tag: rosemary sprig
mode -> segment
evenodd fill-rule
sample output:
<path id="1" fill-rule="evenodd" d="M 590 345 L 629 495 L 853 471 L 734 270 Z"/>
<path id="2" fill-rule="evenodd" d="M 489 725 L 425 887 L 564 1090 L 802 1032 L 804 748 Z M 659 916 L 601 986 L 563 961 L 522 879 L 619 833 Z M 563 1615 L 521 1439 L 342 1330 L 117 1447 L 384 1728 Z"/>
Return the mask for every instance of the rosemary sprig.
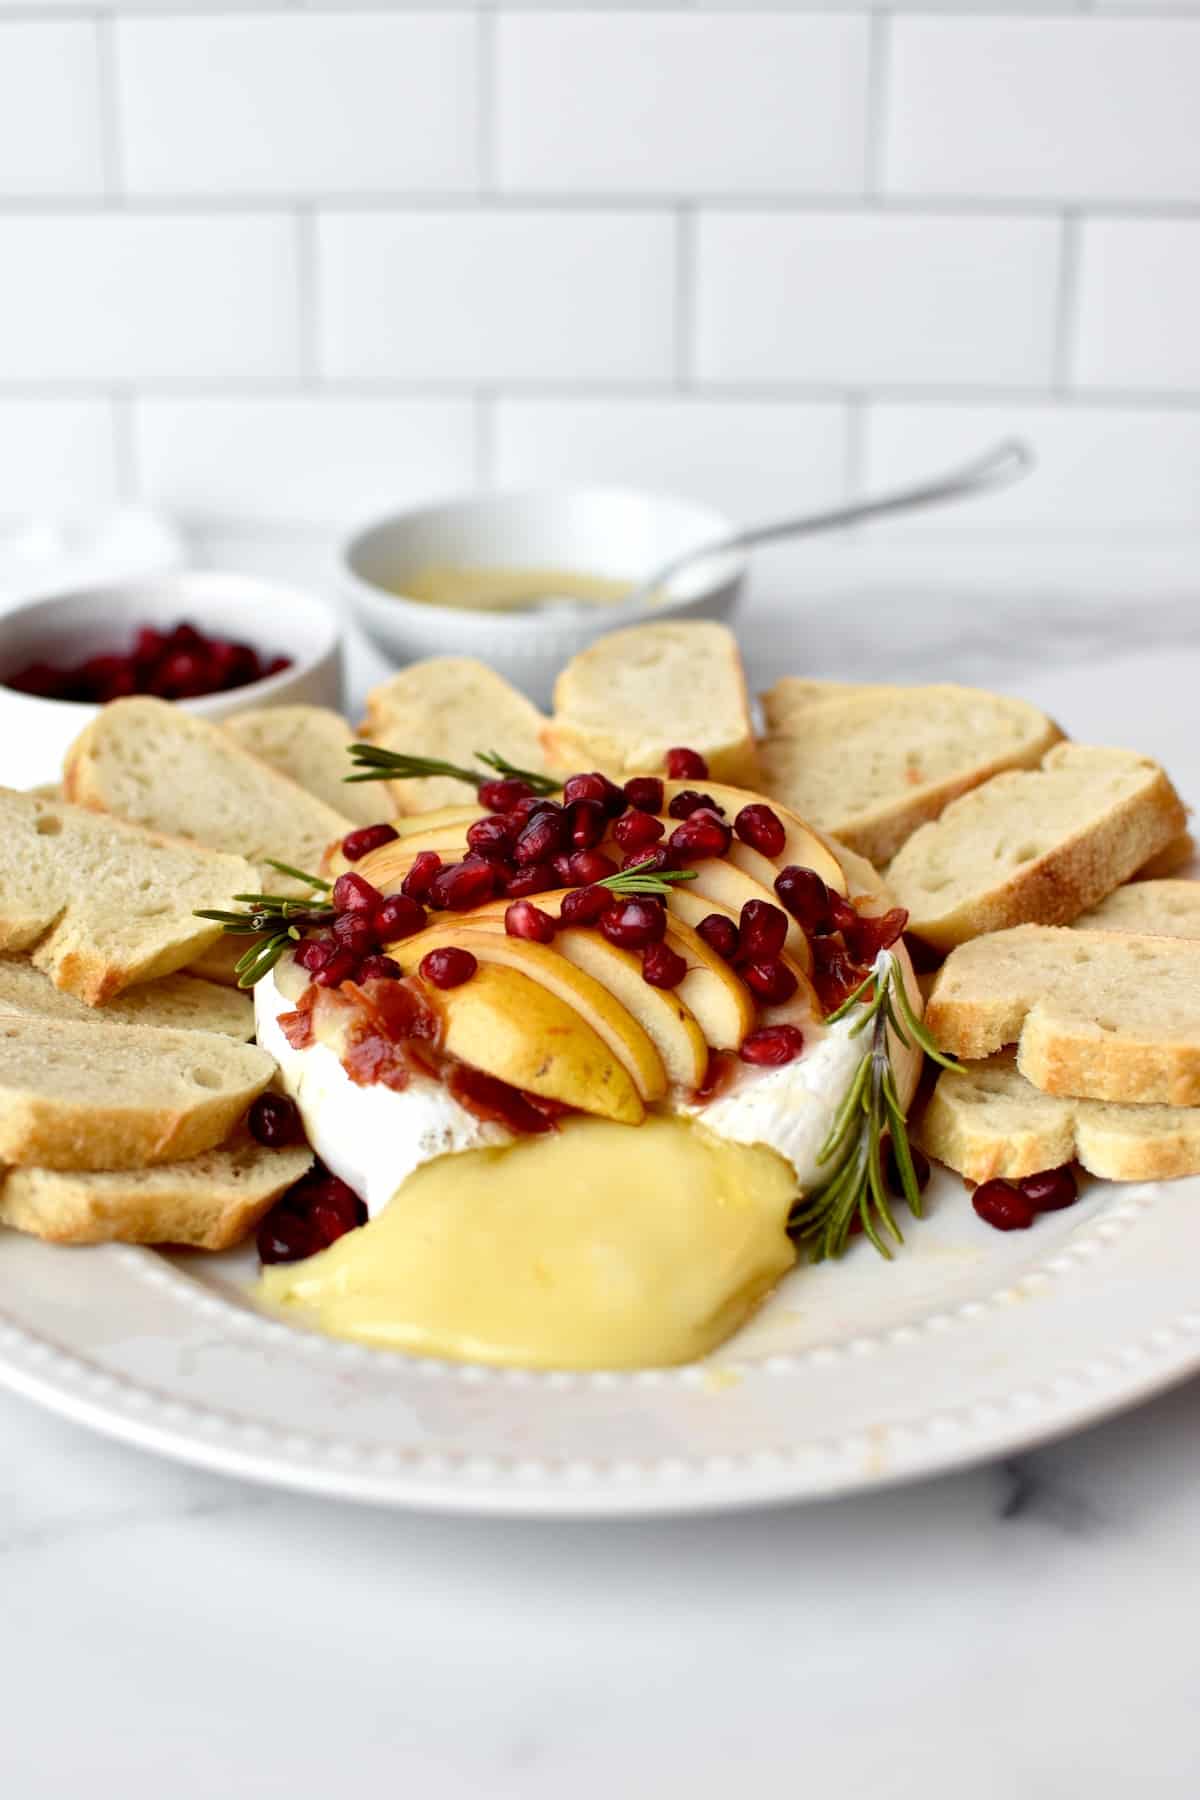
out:
<path id="1" fill-rule="evenodd" d="M 233 896 L 247 908 L 243 912 L 197 909 L 195 916 L 220 923 L 225 934 L 254 936 L 255 941 L 235 965 L 239 988 L 250 988 L 272 969 L 292 943 L 300 940 L 303 934 L 300 921 L 305 927 L 333 919 L 333 904 L 310 897 L 298 898 L 247 892 Z M 273 859 L 266 859 L 268 867 L 310 886 L 314 893 L 328 893 L 333 885 L 329 881 Z"/>
<path id="2" fill-rule="evenodd" d="M 884 1233 L 897 1243 L 904 1241 L 890 1208 L 883 1166 L 883 1133 L 888 1132 L 904 1196 L 916 1218 L 922 1215 L 921 1196 L 913 1165 L 904 1110 L 900 1103 L 891 1061 L 889 1030 L 907 1047 L 916 1046 L 942 1068 L 957 1069 L 959 1063 L 942 1052 L 911 1007 L 899 962 L 891 950 L 881 950 L 864 981 L 826 1020 L 835 1024 L 861 1004 L 863 1012 L 850 1031 L 853 1037 L 870 1030 L 870 1043 L 858 1065 L 817 1159 L 829 1172 L 821 1187 L 800 1201 L 789 1219 L 789 1231 L 797 1240 L 811 1244 L 814 1261 L 842 1254 L 856 1219 L 879 1253 L 890 1260 L 891 1254 Z"/>
<path id="3" fill-rule="evenodd" d="M 602 879 L 593 884 L 623 897 L 643 895 L 662 897 L 669 895 L 672 885 L 693 880 L 698 872 L 692 869 L 676 870 L 654 868 L 652 855 L 645 860 Z"/>
<path id="4" fill-rule="evenodd" d="M 348 783 L 384 780 L 403 780 L 439 776 L 462 781 L 477 790 L 484 783 L 498 777 L 515 778 L 527 782 L 536 794 L 549 795 L 560 790 L 562 783 L 542 773 L 522 769 L 512 764 L 497 751 L 475 752 L 476 759 L 484 769 L 475 769 L 441 760 L 395 752 L 374 744 L 356 743 L 350 746 L 350 754 L 356 771 L 342 778 Z"/>

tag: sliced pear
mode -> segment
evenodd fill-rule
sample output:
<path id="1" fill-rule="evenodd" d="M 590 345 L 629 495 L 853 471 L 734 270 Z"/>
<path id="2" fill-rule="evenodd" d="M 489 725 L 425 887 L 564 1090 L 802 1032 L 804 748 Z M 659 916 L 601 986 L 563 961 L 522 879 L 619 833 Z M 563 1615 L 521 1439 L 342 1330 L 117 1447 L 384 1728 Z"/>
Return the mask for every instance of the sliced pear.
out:
<path id="1" fill-rule="evenodd" d="M 774 861 L 777 869 L 792 864 L 814 869 L 828 885 L 844 895 L 847 890 L 846 877 L 839 860 L 825 842 L 795 814 L 777 802 L 751 791 L 705 781 L 664 781 L 664 804 L 668 805 L 673 797 L 686 789 L 698 790 L 710 795 L 722 808 L 731 827 L 738 812 L 748 804 L 767 804 L 784 825 L 786 836 L 784 849 Z"/>
<path id="2" fill-rule="evenodd" d="M 695 897 L 717 902 L 721 910 L 730 912 L 735 919 L 739 918 L 743 906 L 750 900 L 761 900 L 782 910 L 774 892 L 749 876 L 735 862 L 722 858 L 704 859 L 692 865 L 696 871 L 695 881 L 686 885 L 689 893 Z M 788 915 L 786 950 L 805 971 L 811 969 L 811 946 L 797 922 Z M 676 889 L 673 888 L 669 905 L 673 906 Z"/>
<path id="3" fill-rule="evenodd" d="M 673 991 L 654 988 L 644 981 L 639 956 L 612 944 L 595 929 L 569 927 L 556 934 L 555 950 L 602 983 L 644 1027 L 662 1058 L 670 1083 L 692 1091 L 701 1085 L 707 1072 L 708 1048 L 704 1033 L 688 1006 Z"/>
<path id="4" fill-rule="evenodd" d="M 443 922 L 390 948 L 390 953 L 407 968 L 416 968 L 427 950 L 451 943 L 470 950 L 481 963 L 512 968 L 529 977 L 579 1014 L 624 1065 L 643 1101 L 650 1104 L 664 1097 L 668 1083 L 662 1060 L 646 1031 L 604 985 L 547 946 L 506 935 L 502 917 L 481 909 L 463 917 L 463 923 Z"/>
<path id="5" fill-rule="evenodd" d="M 434 850 L 446 865 L 465 857 L 468 847 L 461 832 L 454 826 L 433 835 L 450 841 L 430 841 L 412 836 L 387 843 L 355 863 L 343 866 L 355 869 L 384 894 L 394 893 L 398 890 L 419 854 L 426 850 Z"/>
<path id="6" fill-rule="evenodd" d="M 526 974 L 502 964 L 482 960 L 472 979 L 451 990 L 428 989 L 445 1018 L 444 1048 L 452 1056 L 515 1087 L 616 1122 L 637 1126 L 645 1116 L 643 1104 L 625 1066 L 576 1010 Z M 401 947 L 411 951 L 413 939 Z"/>
<path id="7" fill-rule="evenodd" d="M 423 813 L 396 817 L 389 821 L 401 838 L 420 837 L 450 826 L 457 826 L 463 829 L 479 817 L 484 816 L 484 810 L 478 803 L 432 809 Z"/>

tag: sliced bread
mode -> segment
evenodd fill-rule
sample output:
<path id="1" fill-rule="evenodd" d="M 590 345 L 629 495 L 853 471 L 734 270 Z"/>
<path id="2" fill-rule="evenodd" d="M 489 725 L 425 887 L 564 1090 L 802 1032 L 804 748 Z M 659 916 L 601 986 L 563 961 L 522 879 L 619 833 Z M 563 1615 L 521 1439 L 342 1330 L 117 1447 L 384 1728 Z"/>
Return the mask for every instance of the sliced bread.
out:
<path id="1" fill-rule="evenodd" d="M 196 1155 L 220 1145 L 276 1071 L 272 1058 L 256 1046 L 209 1033 L 124 1025 L 84 1024 L 0 1014 L 0 1163 L 59 1169 L 111 1170 L 137 1168 Z"/>
<path id="2" fill-rule="evenodd" d="M 1021 1076 L 1011 1055 L 1001 1055 L 982 1062 L 967 1063 L 961 1071 L 941 1073 L 916 1130 L 916 1139 L 929 1155 L 976 1183 L 999 1177 L 1015 1178 L 1077 1161 L 1093 1175 L 1117 1181 L 1151 1181 L 1200 1173 L 1200 1108 L 1125 1104 L 1047 1095 Z"/>
<path id="3" fill-rule="evenodd" d="M 889 885 L 910 915 L 910 929 L 932 947 L 945 951 L 972 938 L 1022 923 L 1066 924 L 1114 890 L 1184 828 L 1185 809 L 1160 766 L 1133 752 L 1063 743 L 1050 750 L 1038 770 L 1004 772 L 951 803 L 937 821 L 922 826 L 899 851 L 886 872 Z"/>
<path id="4" fill-rule="evenodd" d="M 540 772 L 548 767 L 540 736 L 546 722 L 542 714 L 521 694 L 484 663 L 468 658 L 431 658 L 410 665 L 368 693 L 363 736 L 387 748 L 471 767 L 478 752 L 496 750 L 515 766 Z M 471 801 L 471 788 L 457 779 L 438 776 L 380 784 L 360 784 L 360 791 L 386 786 L 398 811 L 409 814 Z"/>
<path id="5" fill-rule="evenodd" d="M 254 1036 L 254 1008 L 250 996 L 182 973 L 134 986 L 101 1007 L 92 1007 L 55 987 L 48 976 L 23 957 L 0 957 L 0 1013 L 81 1023 L 124 1024 L 213 1032 L 243 1042 Z"/>
<path id="6" fill-rule="evenodd" d="M 241 858 L 222 855 L 68 805 L 0 789 L 0 953 L 30 952 L 35 967 L 46 972 L 55 985 L 92 1005 L 108 1001 L 130 985 L 174 972 L 202 953 L 220 936 L 220 926 L 195 917 L 195 908 L 233 909 L 236 895 L 258 880 L 255 870 Z"/>
<path id="7" fill-rule="evenodd" d="M 978 939 L 955 950 L 940 971 L 927 1004 L 926 1019 L 935 1039 L 952 1054 L 976 1061 L 1014 1043 L 1019 1071 L 1044 1092 L 1137 1104 L 1200 1105 L 1200 941 L 1119 931 L 1025 926 Z"/>
<path id="8" fill-rule="evenodd" d="M 1200 939 L 1200 881 L 1163 879 L 1139 881 L 1119 888 L 1074 922 L 1076 927 Z"/>
<path id="9" fill-rule="evenodd" d="M 765 791 L 877 863 L 887 863 L 920 825 L 939 816 L 951 801 L 1005 770 L 1035 767 L 1062 735 L 1057 726 L 1034 706 L 982 691 L 950 685 L 915 687 L 854 687 L 783 678 L 762 698 L 770 730 L 759 746 Z"/>
<path id="10" fill-rule="evenodd" d="M 315 873 L 326 848 L 351 828 L 351 820 L 250 754 L 219 726 L 160 700 L 139 697 L 112 702 L 80 735 L 67 753 L 63 776 L 68 798 L 77 804 L 243 857 L 258 867 L 260 880 L 270 880 L 270 892 L 302 894 L 310 890 L 263 866 L 269 857 Z"/>
<path id="11" fill-rule="evenodd" d="M 720 624 L 698 621 L 647 624 L 609 633 L 569 661 L 556 682 L 554 716 L 541 738 L 555 767 L 575 769 L 598 767 L 614 775 L 663 769 L 668 748 L 686 745 L 706 757 L 712 779 L 758 790 L 760 773 L 742 661 L 733 634 Z"/>
<path id="12" fill-rule="evenodd" d="M 217 1252 L 235 1246 L 253 1229 L 271 1204 L 306 1174 L 314 1158 L 307 1146 L 267 1150 L 239 1130 L 227 1144 L 189 1159 L 133 1171 L 62 1171 L 39 1168 L 11 1169 L 0 1175 L 0 1223 L 58 1244 L 84 1245 L 111 1242 L 183 1245 Z"/>
<path id="13" fill-rule="evenodd" d="M 263 942 L 264 938 L 241 934 L 233 935 L 223 934 L 187 965 L 187 973 L 208 983 L 215 983 L 227 988 L 233 988 L 238 986 L 237 962 L 252 947 Z"/>
<path id="14" fill-rule="evenodd" d="M 266 708 L 239 714 L 224 721 L 224 729 L 235 737 L 241 747 L 357 825 L 369 825 L 391 817 L 395 809 L 386 783 L 354 784 L 343 779 L 353 772 L 348 748 L 357 739 L 348 722 L 333 710 L 316 706 L 298 705 Z"/>
<path id="15" fill-rule="evenodd" d="M 1157 853 L 1138 869 L 1133 879 L 1137 881 L 1156 880 L 1175 875 L 1189 868 L 1195 861 L 1197 848 L 1196 841 L 1191 832 L 1185 831 L 1172 840 L 1163 850 Z"/>

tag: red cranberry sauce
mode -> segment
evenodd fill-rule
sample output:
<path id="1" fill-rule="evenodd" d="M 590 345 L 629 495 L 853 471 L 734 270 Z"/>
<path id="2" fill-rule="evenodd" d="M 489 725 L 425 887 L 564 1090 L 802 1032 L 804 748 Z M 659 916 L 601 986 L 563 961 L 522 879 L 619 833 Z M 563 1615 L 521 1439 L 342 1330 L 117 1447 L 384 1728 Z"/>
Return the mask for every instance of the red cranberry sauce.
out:
<path id="1" fill-rule="evenodd" d="M 130 649 L 94 655 L 65 666 L 38 660 L 2 678 L 4 686 L 41 698 L 96 704 L 136 695 L 148 695 L 170 700 L 190 699 L 243 687 L 291 667 L 291 658 L 264 654 L 246 643 L 206 636 L 185 621 L 164 632 L 145 625 L 137 631 Z"/>

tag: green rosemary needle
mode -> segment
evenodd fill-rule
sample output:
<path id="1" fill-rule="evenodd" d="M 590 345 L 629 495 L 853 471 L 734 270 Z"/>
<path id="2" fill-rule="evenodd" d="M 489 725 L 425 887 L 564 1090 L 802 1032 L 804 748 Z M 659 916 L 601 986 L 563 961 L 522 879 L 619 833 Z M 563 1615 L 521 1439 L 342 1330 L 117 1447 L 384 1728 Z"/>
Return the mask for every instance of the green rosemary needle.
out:
<path id="1" fill-rule="evenodd" d="M 593 883 L 622 897 L 641 896 L 666 897 L 670 893 L 672 885 L 696 879 L 697 871 L 690 869 L 683 870 L 655 869 L 652 855 L 643 861 Z"/>
<path id="2" fill-rule="evenodd" d="M 433 758 L 427 758 L 389 750 L 374 744 L 356 743 L 350 746 L 350 754 L 356 771 L 342 778 L 348 783 L 384 780 L 404 780 L 438 776 L 458 780 L 477 789 L 483 784 L 498 777 L 518 779 L 527 783 L 537 795 L 548 795 L 559 791 L 562 783 L 542 773 L 522 769 L 512 764 L 497 751 L 475 752 L 476 760 L 485 767 L 476 769 Z"/>
<path id="3" fill-rule="evenodd" d="M 253 986 L 272 969 L 292 943 L 299 942 L 307 925 L 333 920 L 334 909 L 331 903 L 310 897 L 296 898 L 260 893 L 246 893 L 233 896 L 247 910 L 240 912 L 212 909 L 196 909 L 195 916 L 220 923 L 225 934 L 253 936 L 254 941 L 235 965 L 239 988 L 246 989 Z M 266 859 L 268 867 L 308 885 L 316 893 L 328 893 L 332 885 L 329 881 L 273 859 Z"/>

